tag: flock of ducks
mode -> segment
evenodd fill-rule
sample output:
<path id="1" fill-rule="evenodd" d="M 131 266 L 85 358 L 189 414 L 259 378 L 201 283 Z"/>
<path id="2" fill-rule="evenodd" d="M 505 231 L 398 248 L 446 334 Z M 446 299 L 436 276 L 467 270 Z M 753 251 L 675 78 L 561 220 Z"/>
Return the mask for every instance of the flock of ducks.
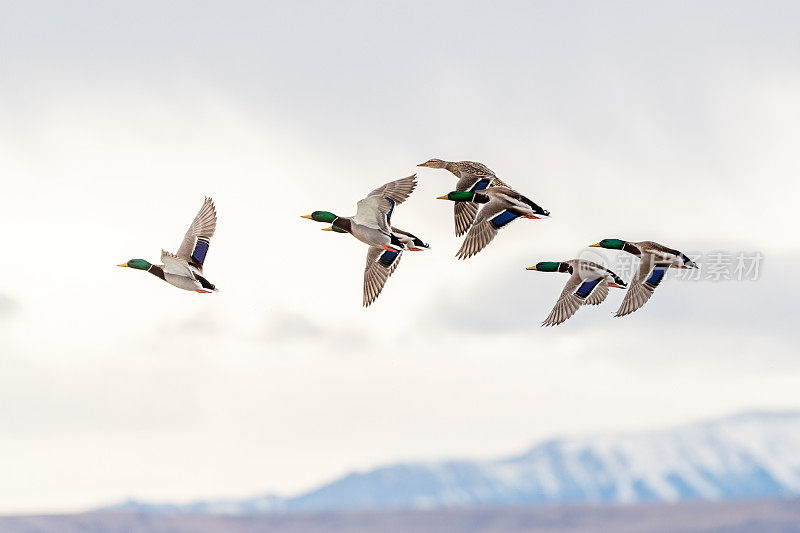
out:
<path id="1" fill-rule="evenodd" d="M 628 289 L 616 316 L 625 316 L 641 308 L 649 299 L 663 279 L 668 268 L 699 268 L 685 254 L 652 241 L 630 242 L 619 239 L 605 239 L 589 246 L 622 251 L 640 258 L 640 268 L 628 286 L 617 274 L 599 264 L 583 259 L 574 259 L 558 262 L 539 262 L 527 270 L 568 273 L 570 276 L 557 302 L 542 325 L 555 326 L 567 320 L 583 305 L 600 305 L 609 294 L 609 287 Z M 379 296 L 388 279 L 396 269 L 404 251 L 425 251 L 431 247 L 412 233 L 400 229 L 392 224 L 392 216 L 396 207 L 406 201 L 417 185 L 416 174 L 381 185 L 357 202 L 356 215 L 342 218 L 329 211 L 316 211 L 302 217 L 330 225 L 324 230 L 350 234 L 368 246 L 363 285 L 363 306 L 369 306 Z M 438 159 L 431 159 L 417 166 L 447 170 L 458 178 L 454 191 L 437 198 L 454 202 L 455 236 L 466 235 L 456 256 L 460 259 L 470 258 L 485 248 L 503 228 L 518 218 L 537 219 L 549 217 L 550 213 L 500 180 L 491 169 L 480 163 L 468 161 L 449 162 Z M 186 233 L 176 254 L 161 250 L 162 265 L 155 265 L 143 259 L 132 259 L 118 266 L 147 271 L 166 282 L 181 289 L 203 293 L 217 292 L 216 287 L 203 276 L 203 265 L 216 227 L 217 217 L 213 199 L 206 197 L 200 210 Z"/>

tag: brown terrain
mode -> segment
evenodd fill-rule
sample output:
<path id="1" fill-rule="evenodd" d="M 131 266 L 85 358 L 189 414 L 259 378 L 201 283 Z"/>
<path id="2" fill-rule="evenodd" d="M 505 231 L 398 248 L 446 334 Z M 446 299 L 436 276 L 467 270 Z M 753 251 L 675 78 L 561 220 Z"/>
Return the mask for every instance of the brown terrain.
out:
<path id="1" fill-rule="evenodd" d="M 0 532 L 5 533 L 252 533 L 260 532 L 293 533 L 602 533 L 800 533 L 800 500 L 747 501 L 746 502 L 662 504 L 627 506 L 560 506 L 506 507 L 413 511 L 376 511 L 246 516 L 176 515 L 104 513 L 40 516 L 0 516 Z"/>

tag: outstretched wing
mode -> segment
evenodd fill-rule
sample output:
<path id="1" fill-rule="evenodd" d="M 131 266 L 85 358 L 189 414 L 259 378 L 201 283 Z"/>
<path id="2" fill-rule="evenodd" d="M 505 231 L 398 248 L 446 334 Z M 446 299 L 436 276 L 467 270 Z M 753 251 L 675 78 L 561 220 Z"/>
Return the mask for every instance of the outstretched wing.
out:
<path id="1" fill-rule="evenodd" d="M 456 185 L 456 191 L 480 191 L 501 182 L 491 170 L 483 164 L 475 162 L 464 161 L 459 164 L 460 177 Z M 461 236 L 468 231 L 475 220 L 479 208 L 475 203 L 469 202 L 455 202 L 454 209 L 455 233 L 457 237 Z"/>
<path id="2" fill-rule="evenodd" d="M 663 279 L 668 268 L 668 265 L 658 264 L 655 259 L 651 254 L 643 254 L 640 266 L 636 278 L 632 280 L 620 307 L 615 316 L 620 317 L 632 313 L 642 307 L 650 298 L 655 290 Z"/>
<path id="3" fill-rule="evenodd" d="M 520 215 L 506 208 L 505 204 L 502 200 L 492 199 L 480 210 L 461 247 L 456 256 L 460 259 L 465 259 L 473 256 L 479 252 L 489 244 L 494 238 L 499 230 L 518 218 Z"/>
<path id="4" fill-rule="evenodd" d="M 416 174 L 390 182 L 374 190 L 357 203 L 357 211 L 352 220 L 358 224 L 379 229 L 390 233 L 390 220 L 394 207 L 404 202 L 410 195 L 416 187 Z"/>
<path id="5" fill-rule="evenodd" d="M 395 204 L 401 204 L 407 199 L 416 187 L 416 174 L 390 182 L 377 188 L 368 194 L 367 197 L 376 196 L 382 198 L 388 198 L 394 201 Z"/>
<path id="6" fill-rule="evenodd" d="M 376 246 L 371 246 L 368 251 L 364 274 L 363 297 L 363 305 L 367 307 L 372 304 L 381 292 L 387 280 L 394 271 L 399 263 L 402 252 L 388 251 Z"/>
<path id="7" fill-rule="evenodd" d="M 216 211 L 212 198 L 206 197 L 202 206 L 186 233 L 176 255 L 187 262 L 191 266 L 201 273 L 203 266 L 210 244 L 210 240 L 213 236 L 215 231 L 217 219 Z"/>
<path id="8" fill-rule="evenodd" d="M 457 237 L 462 235 L 468 231 L 475 220 L 479 208 L 477 204 L 472 202 L 454 202 L 454 209 L 455 232 Z M 456 185 L 456 190 L 461 191 L 480 191 L 489 187 L 493 182 L 496 179 L 492 173 L 487 174 L 467 173 L 462 170 L 462 176 L 458 181 Z"/>
<path id="9" fill-rule="evenodd" d="M 455 235 L 459 237 L 468 231 L 475 219 L 478 211 L 478 205 L 472 202 L 454 202 Z"/>
<path id="10" fill-rule="evenodd" d="M 189 265 L 185 259 L 162 249 L 161 254 L 161 260 L 163 264 L 163 271 L 166 273 L 195 279 L 195 276 L 189 267 Z"/>
<path id="11" fill-rule="evenodd" d="M 548 316 L 543 322 L 541 326 L 554 326 L 562 323 L 574 315 L 580 306 L 595 298 L 595 294 L 599 288 L 605 286 L 606 296 L 608 291 L 605 281 L 601 278 L 582 280 L 579 269 L 575 269 L 572 275 L 568 280 L 557 302 Z M 606 297 L 603 295 L 598 304 Z"/>
<path id="12" fill-rule="evenodd" d="M 609 287 L 607 281 L 604 280 L 597 285 L 597 286 L 587 299 L 586 298 L 585 304 L 590 305 L 598 305 L 602 303 L 607 297 L 609 293 Z"/>

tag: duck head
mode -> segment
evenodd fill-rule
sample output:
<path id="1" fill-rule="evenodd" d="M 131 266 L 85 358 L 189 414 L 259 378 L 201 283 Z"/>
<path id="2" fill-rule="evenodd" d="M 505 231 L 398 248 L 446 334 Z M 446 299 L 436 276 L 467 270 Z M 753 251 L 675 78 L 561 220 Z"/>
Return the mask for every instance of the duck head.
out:
<path id="1" fill-rule="evenodd" d="M 416 166 L 422 167 L 435 168 L 446 168 L 448 162 L 438 159 L 434 158 Z"/>
<path id="2" fill-rule="evenodd" d="M 475 197 L 475 191 L 452 191 L 446 195 L 438 197 L 436 199 L 448 200 L 456 202 L 460 202 L 473 201 Z"/>
<path id="3" fill-rule="evenodd" d="M 621 250 L 627 242 L 621 239 L 611 238 L 608 239 L 604 239 L 599 242 L 595 244 L 590 245 L 590 247 L 599 247 L 607 249 Z"/>
<path id="4" fill-rule="evenodd" d="M 561 262 L 538 262 L 536 265 L 526 268 L 526 270 L 535 270 L 545 272 L 568 272 L 567 268 L 562 268 L 562 265 L 569 268 L 569 265 L 565 263 Z"/>
<path id="5" fill-rule="evenodd" d="M 310 219 L 319 222 L 327 223 L 331 224 L 339 218 L 337 215 L 327 211 L 315 211 L 308 215 L 303 215 L 302 218 Z M 324 231 L 333 231 L 339 233 L 348 233 L 347 229 L 341 227 L 337 225 L 333 225 L 322 229 Z M 349 219 L 341 219 L 339 223 L 347 227 L 349 223 Z"/>
<path id="6" fill-rule="evenodd" d="M 143 259 L 132 259 L 124 263 L 116 266 L 123 267 L 127 267 L 136 269 L 141 270 L 148 270 L 152 265 L 147 261 Z"/>
<path id="7" fill-rule="evenodd" d="M 315 211 L 308 215 L 304 215 L 301 217 L 319 222 L 328 223 L 333 223 L 336 218 L 339 218 L 334 214 L 327 211 Z"/>

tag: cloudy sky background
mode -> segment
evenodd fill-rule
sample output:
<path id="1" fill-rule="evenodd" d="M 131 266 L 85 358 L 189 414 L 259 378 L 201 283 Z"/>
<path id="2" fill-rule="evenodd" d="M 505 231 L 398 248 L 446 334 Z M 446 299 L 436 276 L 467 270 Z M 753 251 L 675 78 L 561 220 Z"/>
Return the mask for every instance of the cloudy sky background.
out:
<path id="1" fill-rule="evenodd" d="M 0 214 L 0 512 L 73 511 L 132 497 L 171 501 L 300 492 L 349 471 L 398 460 L 495 456 L 555 435 L 656 427 L 748 409 L 800 407 L 796 285 L 789 276 L 800 257 L 794 214 L 800 198 L 800 41 L 796 29 L 800 6 L 790 2 L 618 3 L 562 2 L 395 2 L 224 3 L 143 1 L 133 4 L 4 2 L 0 19 L 0 173 L 3 207 Z M 567 277 L 523 270 L 538 261 L 570 259 L 604 236 L 655 240 L 688 252 L 760 251 L 765 257 L 759 282 L 666 282 L 643 310 L 625 319 L 612 319 L 623 293 L 555 328 L 540 328 Z M 419 188 L 393 219 L 432 244 L 432 251 L 408 256 L 371 309 L 360 307 L 365 247 L 348 236 L 328 233 L 298 216 L 319 208 L 352 215 L 356 201 L 379 184 L 419 171 Z M 518 221 L 473 260 L 456 261 L 451 205 L 433 199 L 453 188 L 451 174 L 414 166 L 431 157 L 479 160 L 554 214 L 551 221 Z M 157 261 L 160 247 L 175 251 L 204 194 L 215 197 L 220 219 L 205 271 L 222 292 L 207 296 L 175 290 L 147 275 L 113 266 L 136 256 Z"/>

